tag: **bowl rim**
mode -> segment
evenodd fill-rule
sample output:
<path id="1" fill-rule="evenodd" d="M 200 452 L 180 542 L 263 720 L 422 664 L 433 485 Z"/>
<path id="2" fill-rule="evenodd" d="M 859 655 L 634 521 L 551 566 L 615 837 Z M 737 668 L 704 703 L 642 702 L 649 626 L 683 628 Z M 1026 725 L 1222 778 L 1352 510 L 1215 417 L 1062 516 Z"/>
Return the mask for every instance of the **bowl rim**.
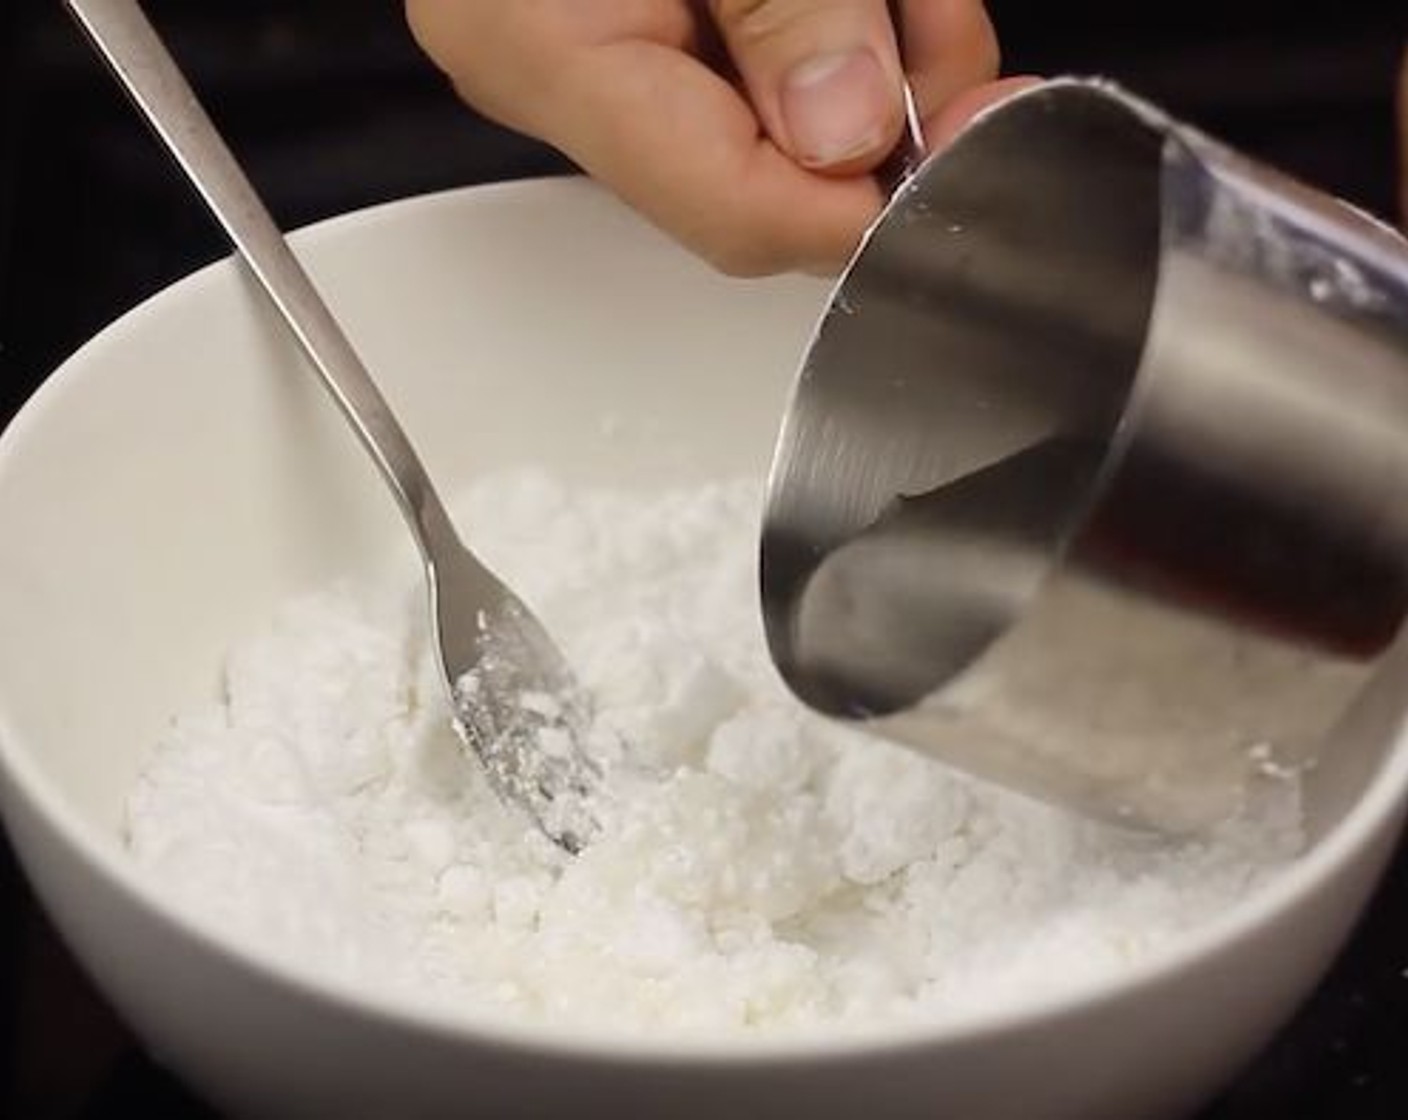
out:
<path id="1" fill-rule="evenodd" d="M 448 1043 L 509 1046 L 563 1061 L 622 1062 L 694 1068 L 778 1065 L 823 1057 L 854 1059 L 977 1043 L 1036 1029 L 1167 984 L 1264 933 L 1333 880 L 1337 872 L 1379 841 L 1384 830 L 1398 830 L 1408 803 L 1408 744 L 1401 710 L 1395 735 L 1353 805 L 1308 848 L 1245 899 L 1140 961 L 1097 980 L 961 1013 L 854 1027 L 832 1024 L 809 1030 L 692 1032 L 665 1034 L 530 1021 L 489 1007 L 449 1006 L 423 1002 L 404 990 L 364 988 L 347 976 L 313 972 L 208 922 L 171 897 L 122 849 L 121 836 L 84 818 L 33 762 L 0 694 L 0 799 L 8 819 L 11 797 L 24 803 L 49 836 L 137 912 L 231 968 L 332 1010 Z M 165 311 L 171 300 L 195 298 L 237 282 L 238 268 L 228 257 L 198 268 L 142 300 L 92 336 L 49 375 L 0 434 L 0 483 L 29 440 L 41 438 L 45 417 L 100 371 L 102 352 Z M 460 187 L 402 198 L 342 213 L 303 227 L 291 236 L 302 248 L 342 240 L 383 222 L 432 221 L 436 211 L 498 205 L 504 197 L 536 193 L 555 206 L 566 192 L 605 193 L 586 179 L 556 177 Z M 29 880 L 27 852 L 16 842 L 17 854 Z M 1404 629 L 1395 644 L 1408 642 Z"/>

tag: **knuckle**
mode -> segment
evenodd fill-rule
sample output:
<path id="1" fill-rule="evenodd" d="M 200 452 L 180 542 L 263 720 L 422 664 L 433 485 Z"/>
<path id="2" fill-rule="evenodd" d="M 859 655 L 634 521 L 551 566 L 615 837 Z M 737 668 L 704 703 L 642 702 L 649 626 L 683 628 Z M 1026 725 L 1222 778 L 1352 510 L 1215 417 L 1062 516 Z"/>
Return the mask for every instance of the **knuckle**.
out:
<path id="1" fill-rule="evenodd" d="M 706 255 L 706 259 L 715 270 L 728 277 L 736 279 L 757 279 L 773 275 L 786 269 L 785 263 L 772 253 L 764 253 L 750 247 L 733 244 L 712 255 Z"/>
<path id="2" fill-rule="evenodd" d="M 404 12 L 407 25 L 415 41 L 421 49 L 436 59 L 438 42 L 440 37 L 440 22 L 443 6 L 431 0 L 405 0 Z"/>
<path id="3" fill-rule="evenodd" d="M 772 38 L 785 28 L 799 21 L 815 4 L 798 3 L 793 0 L 709 0 L 711 13 L 717 25 L 741 42 L 756 42 Z"/>
<path id="4" fill-rule="evenodd" d="M 530 131 L 530 121 L 558 69 L 562 36 L 561 3 L 527 0 L 505 5 L 498 0 L 404 0 L 405 17 L 411 34 L 424 53 L 445 73 L 459 97 L 488 118 L 517 129 Z"/>
<path id="5" fill-rule="evenodd" d="M 713 17 L 720 22 L 731 23 L 745 22 L 762 12 L 774 6 L 773 0 L 709 0 L 708 7 Z"/>
<path id="6" fill-rule="evenodd" d="M 956 30 L 955 56 L 965 61 L 968 72 L 977 80 L 984 80 L 994 77 L 999 71 L 1001 59 L 1000 43 L 992 22 L 982 4 L 973 4 L 968 17 Z"/>
<path id="7" fill-rule="evenodd" d="M 965 4 L 961 18 L 955 18 L 947 25 L 940 52 L 917 77 L 916 91 L 920 98 L 921 107 L 927 114 L 938 111 L 966 90 L 990 81 L 998 75 L 1000 64 L 1000 49 L 997 35 L 981 3 Z"/>
<path id="8" fill-rule="evenodd" d="M 779 246 L 749 221 L 723 221 L 704 233 L 695 249 L 712 268 L 726 276 L 742 279 L 758 278 L 775 274 L 790 266 L 790 262 Z"/>

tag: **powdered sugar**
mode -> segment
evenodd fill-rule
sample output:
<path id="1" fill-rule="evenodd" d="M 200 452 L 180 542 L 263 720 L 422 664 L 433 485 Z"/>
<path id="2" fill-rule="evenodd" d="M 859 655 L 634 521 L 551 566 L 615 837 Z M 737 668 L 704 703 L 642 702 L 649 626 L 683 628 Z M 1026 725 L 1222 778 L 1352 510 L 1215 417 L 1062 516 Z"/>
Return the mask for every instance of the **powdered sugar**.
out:
<path id="1" fill-rule="evenodd" d="M 806 714 L 778 682 L 765 654 L 755 595 L 756 486 L 727 482 L 650 496 L 576 489 L 537 473 L 487 478 L 468 495 L 462 511 L 478 550 L 539 612 L 596 699 L 605 782 L 600 835 L 580 857 L 568 857 L 495 797 L 451 731 L 425 648 L 418 593 L 341 586 L 288 605 L 265 634 L 231 652 L 225 703 L 181 719 L 155 753 L 129 803 L 131 849 L 164 887 L 205 918 L 313 971 L 337 973 L 368 987 L 392 985 L 429 1002 L 497 1008 L 511 1015 L 627 1031 L 839 1030 L 910 1018 L 935 1019 L 1088 981 L 1142 959 L 1244 897 L 1295 852 L 1300 841 L 1294 777 L 1269 774 L 1246 813 L 1209 839 L 1178 844 L 1098 826 L 967 779 L 916 755 Z"/>

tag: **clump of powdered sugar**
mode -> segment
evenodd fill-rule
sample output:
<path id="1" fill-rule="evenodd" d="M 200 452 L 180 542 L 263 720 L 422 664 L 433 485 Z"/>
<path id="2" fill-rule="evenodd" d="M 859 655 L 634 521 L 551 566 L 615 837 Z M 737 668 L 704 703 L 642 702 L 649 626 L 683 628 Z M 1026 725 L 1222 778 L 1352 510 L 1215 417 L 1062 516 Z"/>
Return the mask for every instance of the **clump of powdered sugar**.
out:
<path id="1" fill-rule="evenodd" d="M 488 478 L 470 493 L 462 511 L 480 552 L 536 609 L 595 699 L 604 774 L 599 834 L 580 856 L 569 857 L 496 796 L 450 729 L 425 645 L 419 595 L 340 586 L 287 605 L 265 633 L 230 653 L 225 702 L 181 719 L 153 755 L 129 801 L 130 846 L 139 863 L 202 918 L 307 968 L 434 1002 L 499 1010 L 518 1017 L 628 1031 L 834 1031 L 909 1019 L 937 1019 L 1088 982 L 1144 959 L 1242 899 L 1295 854 L 1301 840 L 1295 775 L 1268 774 L 1242 815 L 1207 838 L 1177 843 L 1100 826 L 978 783 L 916 755 L 808 714 L 782 688 L 767 659 L 755 596 L 756 486 L 721 483 L 648 496 L 572 488 L 538 473 Z"/>

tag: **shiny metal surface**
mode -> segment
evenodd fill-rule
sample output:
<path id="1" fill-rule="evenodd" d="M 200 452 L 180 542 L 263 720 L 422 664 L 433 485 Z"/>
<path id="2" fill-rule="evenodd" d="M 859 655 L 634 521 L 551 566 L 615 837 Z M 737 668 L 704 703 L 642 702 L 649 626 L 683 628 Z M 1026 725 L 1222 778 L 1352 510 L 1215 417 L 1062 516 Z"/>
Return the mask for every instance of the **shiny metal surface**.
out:
<path id="1" fill-rule="evenodd" d="M 595 770 L 582 749 L 586 713 L 573 676 L 553 641 L 527 607 L 463 545 L 418 456 L 373 380 L 138 5 L 132 0 L 66 0 L 68 7 L 201 196 L 292 333 L 391 490 L 419 549 L 427 582 L 432 635 L 455 727 L 484 763 L 486 772 L 501 795 L 523 807 L 556 842 L 575 852 L 587 841 L 595 824 L 585 801 L 595 783 Z M 540 745 L 545 732 L 557 749 L 547 751 Z"/>
<path id="2" fill-rule="evenodd" d="M 805 702 L 1011 786 L 1109 819 L 1194 830 L 1227 815 L 1261 778 L 1310 763 L 1399 630 L 1408 602 L 1408 253 L 1401 238 L 1361 213 L 1236 154 L 1106 83 L 1061 78 L 993 108 L 899 190 L 838 285 L 809 350 L 778 440 L 763 531 L 761 573 L 767 639 L 782 676 Z"/>

